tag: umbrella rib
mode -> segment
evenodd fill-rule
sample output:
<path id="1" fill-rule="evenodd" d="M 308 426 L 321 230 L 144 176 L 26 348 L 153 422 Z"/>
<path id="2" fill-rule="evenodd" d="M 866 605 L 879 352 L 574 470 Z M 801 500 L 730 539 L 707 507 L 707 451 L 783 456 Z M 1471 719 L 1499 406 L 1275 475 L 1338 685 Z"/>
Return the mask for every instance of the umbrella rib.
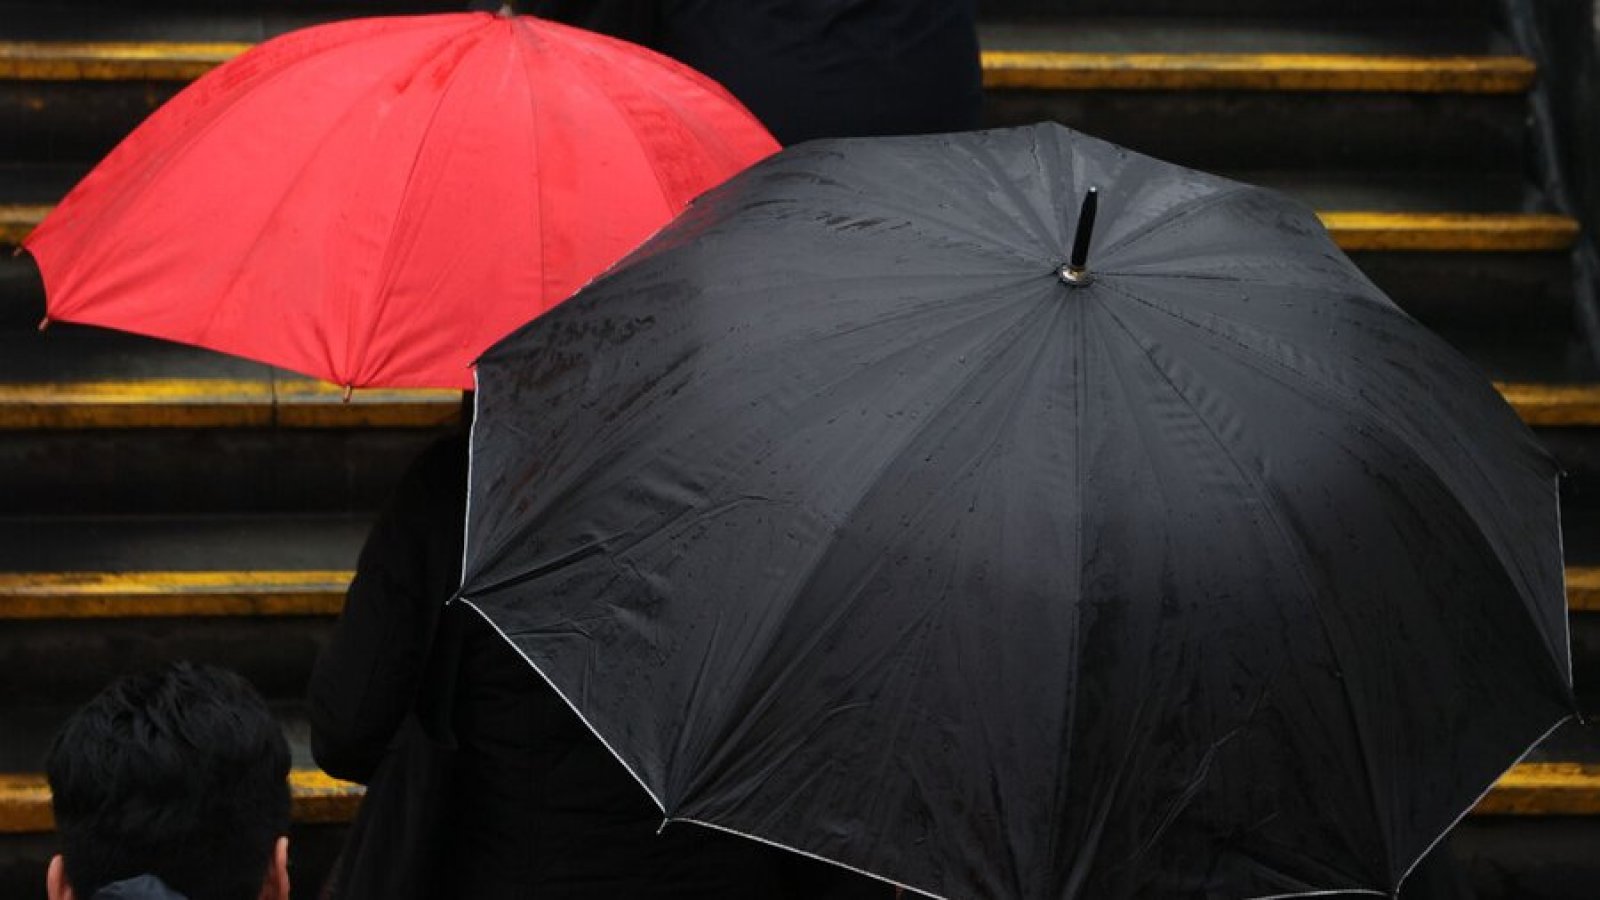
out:
<path id="1" fill-rule="evenodd" d="M 1076 513 L 1074 520 L 1075 547 L 1073 560 L 1075 581 L 1073 596 L 1082 598 L 1084 547 L 1084 429 L 1081 424 L 1085 419 L 1088 400 L 1087 372 L 1088 350 L 1086 304 L 1073 303 L 1078 316 L 1078 347 L 1075 356 L 1075 414 L 1080 426 L 1074 430 L 1074 506 Z M 1060 765 L 1070 769 L 1077 740 L 1077 682 L 1075 677 L 1073 696 L 1069 698 L 1064 716 L 1066 731 L 1064 746 L 1059 756 Z M 1075 666 L 1082 657 L 1082 607 L 1078 604 L 1073 611 L 1073 638 L 1072 657 Z M 1068 798 L 1064 789 L 1067 779 L 1058 775 L 1055 784 L 1063 786 L 1052 799 L 1052 822 L 1068 821 L 1059 810 Z M 1050 833 L 1048 859 L 1058 859 L 1058 843 L 1062 829 L 1054 828 Z"/>
<path id="2" fill-rule="evenodd" d="M 1283 545 L 1288 548 L 1290 561 L 1309 597 L 1316 598 L 1322 595 L 1304 562 L 1310 551 L 1299 543 L 1279 518 L 1266 487 L 1254 478 L 1191 400 L 1173 380 L 1170 374 L 1112 306 L 1104 305 L 1111 320 L 1139 350 L 1143 357 L 1211 439 L 1212 443 L 1232 466 L 1242 482 L 1257 499 Z M 1374 819 L 1379 828 L 1388 871 L 1393 872 L 1393 839 L 1382 811 L 1366 730 L 1357 711 L 1357 706 L 1347 679 L 1340 677 L 1338 681 L 1352 723 L 1355 729 Z M 1320 604 L 1314 601 L 1309 604 L 1315 613 L 1331 653 L 1342 669 L 1343 663 Z"/>

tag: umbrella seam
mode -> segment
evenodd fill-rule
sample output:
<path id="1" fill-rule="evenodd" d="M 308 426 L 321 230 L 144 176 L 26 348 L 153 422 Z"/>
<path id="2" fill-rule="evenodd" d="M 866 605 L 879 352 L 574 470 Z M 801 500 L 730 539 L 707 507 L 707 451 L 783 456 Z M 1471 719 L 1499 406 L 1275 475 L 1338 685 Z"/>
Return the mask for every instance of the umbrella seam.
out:
<path id="1" fill-rule="evenodd" d="M 1396 893 L 1410 875 L 1444 838 L 1448 836 L 1464 817 L 1472 811 L 1495 786 L 1504 775 L 1517 765 L 1552 733 L 1576 716 L 1568 714 L 1552 725 L 1530 743 L 1526 747 L 1512 762 L 1490 780 L 1473 801 L 1466 805 L 1445 829 L 1410 863 L 1396 884 Z"/>
<path id="2" fill-rule="evenodd" d="M 512 26 L 520 32 L 526 32 L 524 39 L 513 41 L 520 62 L 527 96 L 532 137 L 529 144 L 535 176 L 532 180 L 535 196 L 533 211 L 537 218 L 537 226 L 539 261 L 539 294 L 541 303 L 548 294 L 549 284 L 548 268 L 545 264 L 549 257 L 545 225 L 552 220 L 546 215 L 541 136 L 542 132 L 540 117 L 543 107 L 539 97 L 538 82 L 532 70 L 533 64 L 524 40 L 546 40 L 543 36 L 537 34 L 524 16 L 514 16 L 511 20 Z"/>

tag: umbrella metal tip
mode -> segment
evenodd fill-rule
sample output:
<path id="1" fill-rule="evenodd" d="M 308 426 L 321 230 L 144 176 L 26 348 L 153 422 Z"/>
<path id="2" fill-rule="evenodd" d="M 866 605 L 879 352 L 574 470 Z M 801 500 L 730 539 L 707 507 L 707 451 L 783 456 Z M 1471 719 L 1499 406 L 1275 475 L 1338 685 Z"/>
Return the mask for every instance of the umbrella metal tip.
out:
<path id="1" fill-rule="evenodd" d="M 1057 274 L 1061 281 L 1069 286 L 1078 287 L 1086 286 L 1094 281 L 1093 276 L 1085 267 L 1068 264 L 1064 264 L 1058 270 Z"/>

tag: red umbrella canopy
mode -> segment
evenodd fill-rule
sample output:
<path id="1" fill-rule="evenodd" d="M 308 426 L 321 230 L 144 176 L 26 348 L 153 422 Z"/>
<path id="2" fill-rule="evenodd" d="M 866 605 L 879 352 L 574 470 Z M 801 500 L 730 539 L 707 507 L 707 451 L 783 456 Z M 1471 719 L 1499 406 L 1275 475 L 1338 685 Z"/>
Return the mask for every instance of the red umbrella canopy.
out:
<path id="1" fill-rule="evenodd" d="M 263 44 L 207 74 L 156 112 L 90 173 L 26 241 L 44 276 L 50 318 L 123 329 L 233 353 L 348 386 L 468 388 L 473 358 L 500 337 L 568 296 L 671 219 L 695 196 L 778 149 L 762 125 L 719 85 L 679 63 L 627 42 L 528 17 L 472 13 L 354 20 L 297 31 Z"/>

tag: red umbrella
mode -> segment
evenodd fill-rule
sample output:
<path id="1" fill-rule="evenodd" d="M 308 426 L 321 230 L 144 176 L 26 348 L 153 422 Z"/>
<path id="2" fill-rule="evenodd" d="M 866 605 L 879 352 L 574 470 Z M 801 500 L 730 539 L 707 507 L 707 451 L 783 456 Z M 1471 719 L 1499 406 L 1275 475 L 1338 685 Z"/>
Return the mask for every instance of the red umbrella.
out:
<path id="1" fill-rule="evenodd" d="M 719 85 L 680 64 L 630 43 L 528 17 L 472 13 L 355 20 L 298 31 L 260 45 L 198 80 L 144 122 L 80 183 L 26 241 L 44 276 L 50 318 L 119 328 L 237 354 L 348 386 L 471 387 L 470 361 L 492 342 L 572 293 L 672 218 L 695 196 L 778 148 L 760 124 Z"/>

